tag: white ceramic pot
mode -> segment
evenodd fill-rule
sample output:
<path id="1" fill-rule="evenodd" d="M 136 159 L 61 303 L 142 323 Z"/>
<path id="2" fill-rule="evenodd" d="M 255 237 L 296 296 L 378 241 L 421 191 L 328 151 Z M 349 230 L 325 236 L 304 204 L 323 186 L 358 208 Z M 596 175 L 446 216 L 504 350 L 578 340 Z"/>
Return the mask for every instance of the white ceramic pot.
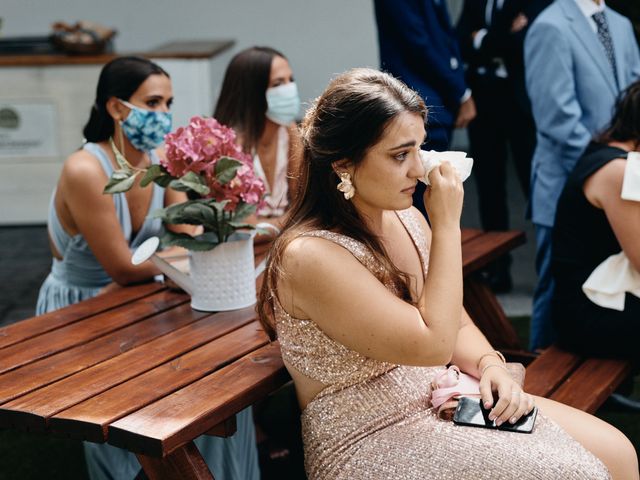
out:
<path id="1" fill-rule="evenodd" d="M 256 301 L 256 292 L 253 243 L 253 234 L 236 232 L 225 242 L 208 251 L 190 251 L 190 271 L 192 290 L 192 298 L 191 305 L 193 309 L 203 311 L 225 311 L 238 309 L 253 305 Z"/>

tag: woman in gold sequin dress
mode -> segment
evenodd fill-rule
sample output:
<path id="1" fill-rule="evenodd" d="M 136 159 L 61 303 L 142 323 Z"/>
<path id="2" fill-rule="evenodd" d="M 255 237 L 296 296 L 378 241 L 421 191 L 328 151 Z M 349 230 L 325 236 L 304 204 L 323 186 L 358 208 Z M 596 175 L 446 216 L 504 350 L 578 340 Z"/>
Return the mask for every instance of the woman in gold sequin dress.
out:
<path id="1" fill-rule="evenodd" d="M 259 308 L 264 327 L 279 338 L 284 362 L 294 381 L 301 409 L 306 472 L 310 479 L 600 479 L 611 478 L 638 479 L 638 464 L 634 448 L 618 430 L 592 416 L 549 400 L 529 396 L 512 380 L 500 359 L 463 309 L 460 222 L 463 194 L 461 182 L 452 167 L 445 163 L 428 174 L 431 185 L 424 197 L 432 228 L 412 206 L 412 194 L 418 178 L 426 175 L 418 154 L 425 137 L 425 107 L 419 96 L 393 77 L 370 69 L 354 69 L 336 78 L 306 115 L 303 127 L 301 190 L 282 233 L 274 245 Z M 513 422 L 537 405 L 540 411 L 532 435 L 459 426 L 437 418 L 430 402 L 430 380 L 447 362 L 480 379 L 482 397 L 497 422 Z"/>

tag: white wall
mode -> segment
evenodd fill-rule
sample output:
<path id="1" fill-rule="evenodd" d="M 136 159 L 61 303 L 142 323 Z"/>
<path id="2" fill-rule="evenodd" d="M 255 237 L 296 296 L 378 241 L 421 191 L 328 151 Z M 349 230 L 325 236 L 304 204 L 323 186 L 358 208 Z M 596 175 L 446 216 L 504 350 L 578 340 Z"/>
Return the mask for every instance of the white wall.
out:
<path id="1" fill-rule="evenodd" d="M 237 40 L 233 53 L 253 45 L 267 45 L 278 49 L 288 56 L 298 81 L 302 100 L 312 99 L 320 94 L 332 76 L 349 68 L 359 66 L 378 67 L 377 40 L 372 0 L 2 0 L 0 15 L 3 19 L 1 36 L 44 35 L 49 32 L 51 23 L 60 20 L 71 24 L 79 19 L 92 20 L 118 30 L 115 44 L 118 52 L 143 51 L 172 40 L 229 38 Z M 449 0 L 453 19 L 457 16 L 463 0 Z"/>
<path id="2" fill-rule="evenodd" d="M 253 45 L 266 45 L 281 50 L 289 59 L 298 83 L 303 104 L 319 95 L 334 75 L 356 66 L 378 67 L 377 38 L 372 0 L 56 0 L 0 0 L 1 37 L 48 35 L 53 21 L 72 23 L 80 19 L 95 21 L 119 31 L 114 43 L 117 53 L 143 52 L 173 40 L 191 40 L 232 39 L 236 41 L 234 48 L 217 57 L 208 65 L 182 69 L 180 62 L 169 60 L 160 61 L 173 77 L 176 100 L 174 111 L 175 125 L 182 125 L 193 114 L 210 114 L 228 61 L 237 51 Z M 7 68 L 0 72 L 0 100 L 42 97 L 55 105 L 62 122 L 58 122 L 58 154 L 44 158 L 0 158 L 0 204 L 14 199 L 17 206 L 0 213 L 0 224 L 15 223 L 43 223 L 46 217 L 47 199 L 54 185 L 63 161 L 81 142 L 81 129 L 93 97 L 99 66 L 61 68 L 62 74 L 55 68 Z M 454 19 L 463 0 L 448 0 Z"/>
<path id="3" fill-rule="evenodd" d="M 143 51 L 173 40 L 202 39 L 236 39 L 235 52 L 252 45 L 267 45 L 281 50 L 289 59 L 297 79 L 303 100 L 311 99 L 319 95 L 333 75 L 355 66 L 378 66 L 377 42 L 372 0 L 364 0 L 125 0 L 2 0 L 0 15 L 3 19 L 1 37 L 48 34 L 51 23 L 58 20 L 72 23 L 79 19 L 92 20 L 119 30 L 115 43 L 117 52 Z"/>

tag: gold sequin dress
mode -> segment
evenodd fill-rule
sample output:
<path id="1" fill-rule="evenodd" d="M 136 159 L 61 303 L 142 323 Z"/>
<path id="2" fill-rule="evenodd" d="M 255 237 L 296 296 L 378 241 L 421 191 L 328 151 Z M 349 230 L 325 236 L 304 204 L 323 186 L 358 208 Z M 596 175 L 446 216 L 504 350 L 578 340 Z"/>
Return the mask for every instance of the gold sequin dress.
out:
<path id="1" fill-rule="evenodd" d="M 302 428 L 305 456 L 305 467 L 309 479 L 450 479 L 454 480 L 511 479 L 610 479 L 606 466 L 549 419 L 539 412 L 533 434 L 526 434 L 459 426 L 436 417 L 430 403 L 430 379 L 444 367 L 409 367 L 381 362 L 359 354 L 330 338 L 311 320 L 294 318 L 281 307 L 276 299 L 276 328 L 283 356 L 287 364 L 306 376 L 327 385 L 306 407 L 302 414 Z M 349 237 L 326 231 L 315 231 L 304 234 L 333 241 L 348 250 L 379 279 L 381 268 L 367 247 Z M 427 270 L 428 254 L 425 237 L 411 210 L 397 212 L 420 254 L 425 274 Z"/>

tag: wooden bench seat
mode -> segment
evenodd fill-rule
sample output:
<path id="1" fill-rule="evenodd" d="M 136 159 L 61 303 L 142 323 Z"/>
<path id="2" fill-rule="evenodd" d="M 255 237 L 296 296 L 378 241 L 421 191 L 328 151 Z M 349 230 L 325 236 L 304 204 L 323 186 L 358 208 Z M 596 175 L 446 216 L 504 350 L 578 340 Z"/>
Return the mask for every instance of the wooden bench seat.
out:
<path id="1" fill-rule="evenodd" d="M 469 315 L 494 347 L 503 352 L 510 361 L 520 362 L 527 365 L 525 384 L 525 390 L 533 394 L 552 399 L 593 414 L 630 373 L 631 365 L 628 361 L 609 359 L 585 358 L 552 346 L 538 356 L 521 348 L 517 334 L 496 298 L 479 274 L 479 270 L 489 263 L 524 242 L 524 234 L 520 232 L 483 232 L 478 230 L 464 229 L 463 236 L 464 305 Z"/>
<path id="2" fill-rule="evenodd" d="M 525 390 L 533 394 L 549 398 L 592 414 L 597 410 L 630 373 L 631 365 L 629 361 L 613 359 L 587 358 L 562 350 L 555 346 L 551 346 L 538 356 L 526 369 Z"/>

